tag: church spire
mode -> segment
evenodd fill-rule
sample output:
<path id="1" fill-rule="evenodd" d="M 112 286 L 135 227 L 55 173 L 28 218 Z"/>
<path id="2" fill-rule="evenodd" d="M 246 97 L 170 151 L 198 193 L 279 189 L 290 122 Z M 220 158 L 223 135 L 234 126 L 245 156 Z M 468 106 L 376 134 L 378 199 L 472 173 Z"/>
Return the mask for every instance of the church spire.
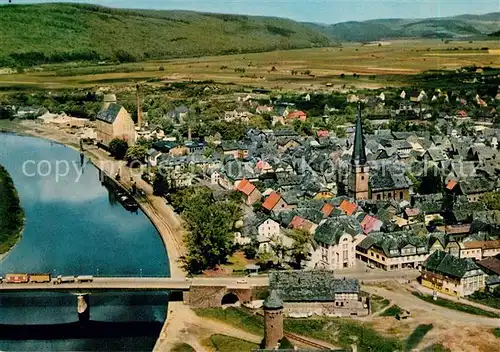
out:
<path id="1" fill-rule="evenodd" d="M 358 102 L 358 114 L 356 124 L 355 133 L 354 146 L 353 153 L 351 159 L 351 164 L 360 166 L 365 165 L 367 161 L 365 147 L 365 143 L 362 126 L 361 117 L 361 104 L 362 103 Z"/>

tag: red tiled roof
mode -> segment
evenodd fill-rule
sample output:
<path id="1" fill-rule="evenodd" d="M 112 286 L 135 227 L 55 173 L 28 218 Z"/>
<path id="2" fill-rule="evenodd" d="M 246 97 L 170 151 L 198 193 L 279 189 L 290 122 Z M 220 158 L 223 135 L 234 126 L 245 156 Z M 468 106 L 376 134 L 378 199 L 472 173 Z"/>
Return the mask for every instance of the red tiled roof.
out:
<path id="1" fill-rule="evenodd" d="M 307 118 L 307 114 L 305 112 L 298 110 L 300 111 L 295 111 L 288 114 L 287 118 L 290 119 L 303 119 Z"/>
<path id="2" fill-rule="evenodd" d="M 417 208 L 408 208 L 404 210 L 406 211 L 405 212 L 407 216 L 416 216 L 420 214 L 420 210 Z"/>
<path id="3" fill-rule="evenodd" d="M 267 198 L 263 204 L 262 203 L 262 207 L 270 211 L 274 208 L 281 198 L 281 197 L 278 193 L 274 192 L 272 192 Z"/>
<path id="4" fill-rule="evenodd" d="M 447 189 L 449 190 L 453 190 L 456 185 L 457 185 L 457 181 L 455 180 L 450 180 L 446 186 Z"/>
<path id="5" fill-rule="evenodd" d="M 325 203 L 322 208 L 321 211 L 326 217 L 329 217 L 335 208 L 332 204 L 328 203 Z"/>
<path id="6" fill-rule="evenodd" d="M 256 165 L 256 168 L 259 169 L 270 168 L 270 164 L 267 162 L 263 160 L 259 160 Z"/>
<path id="7" fill-rule="evenodd" d="M 237 187 L 237 190 L 248 196 L 254 191 L 256 187 L 249 181 L 245 179 L 239 183 Z"/>
<path id="8" fill-rule="evenodd" d="M 339 207 L 339 209 L 343 211 L 349 216 L 353 214 L 356 210 L 357 209 L 357 205 L 346 200 L 343 200 Z"/>
<path id="9" fill-rule="evenodd" d="M 290 223 L 289 226 L 292 228 L 297 228 L 301 227 L 304 223 L 305 219 L 298 216 L 294 216 L 294 217 Z"/>
<path id="10" fill-rule="evenodd" d="M 360 225 L 362 229 L 365 234 L 369 234 L 370 232 L 374 230 L 374 226 L 376 225 L 379 220 L 376 218 L 372 216 L 368 215 L 366 215 L 360 224 Z"/>
<path id="11" fill-rule="evenodd" d="M 329 132 L 326 130 L 321 130 L 317 131 L 317 136 L 320 137 L 327 137 L 329 136 Z"/>

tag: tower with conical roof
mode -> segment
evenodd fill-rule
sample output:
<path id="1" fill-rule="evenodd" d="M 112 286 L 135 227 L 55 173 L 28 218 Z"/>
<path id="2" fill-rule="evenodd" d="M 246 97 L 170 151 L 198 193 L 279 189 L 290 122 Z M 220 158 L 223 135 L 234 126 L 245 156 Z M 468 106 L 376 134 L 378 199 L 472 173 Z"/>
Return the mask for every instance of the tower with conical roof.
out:
<path id="1" fill-rule="evenodd" d="M 276 291 L 272 290 L 263 305 L 264 309 L 264 322 L 265 324 L 264 339 L 265 349 L 275 349 L 280 343 L 283 337 L 283 301 L 279 297 Z"/>
<path id="2" fill-rule="evenodd" d="M 358 102 L 358 113 L 355 130 L 355 136 L 352 156 L 351 157 L 349 177 L 348 186 L 349 196 L 357 200 L 365 200 L 369 199 L 369 167 L 367 164 L 365 145 L 361 117 L 361 104 Z"/>

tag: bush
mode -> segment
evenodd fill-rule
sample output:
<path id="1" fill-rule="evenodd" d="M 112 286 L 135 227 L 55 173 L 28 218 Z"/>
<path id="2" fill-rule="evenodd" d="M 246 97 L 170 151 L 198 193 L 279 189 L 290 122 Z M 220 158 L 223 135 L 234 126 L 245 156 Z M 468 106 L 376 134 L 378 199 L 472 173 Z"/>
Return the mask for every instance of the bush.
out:
<path id="1" fill-rule="evenodd" d="M 110 142 L 109 147 L 109 148 L 111 155 L 117 159 L 122 160 L 125 156 L 128 150 L 128 146 L 127 142 L 121 139 L 115 138 Z"/>
<path id="2" fill-rule="evenodd" d="M 159 71 L 165 71 L 165 70 L 164 66 L 160 66 L 159 69 Z"/>
<path id="3" fill-rule="evenodd" d="M 393 305 L 380 314 L 380 316 L 391 317 L 395 317 L 399 315 L 402 311 L 402 310 L 399 306 L 395 305 Z"/>

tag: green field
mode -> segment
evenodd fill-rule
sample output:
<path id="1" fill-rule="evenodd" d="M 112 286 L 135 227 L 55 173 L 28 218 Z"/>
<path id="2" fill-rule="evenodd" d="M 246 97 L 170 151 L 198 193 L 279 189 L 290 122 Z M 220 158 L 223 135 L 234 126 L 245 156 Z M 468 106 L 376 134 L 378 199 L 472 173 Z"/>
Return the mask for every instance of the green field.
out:
<path id="1" fill-rule="evenodd" d="M 45 65 L 20 73 L 4 70 L 0 77 L 0 89 L 52 89 L 133 85 L 136 80 L 154 87 L 161 87 L 166 83 L 192 81 L 208 81 L 223 85 L 238 85 L 286 90 L 334 89 L 338 90 L 351 87 L 364 88 L 374 88 L 405 85 L 410 81 L 412 76 L 424 71 L 442 69 L 451 70 L 470 65 L 500 67 L 500 41 L 451 42 L 447 44 L 439 40 L 413 40 L 411 41 L 396 41 L 382 45 L 345 44 L 341 47 L 317 48 L 289 50 L 219 56 L 208 56 L 196 58 L 149 61 L 144 62 L 103 65 L 87 63 L 68 63 Z M 489 50 L 480 50 L 487 46 Z"/>
<path id="2" fill-rule="evenodd" d="M 0 254 L 6 253 L 19 241 L 24 224 L 24 213 L 21 207 L 17 192 L 10 176 L 5 168 L 0 165 Z"/>

